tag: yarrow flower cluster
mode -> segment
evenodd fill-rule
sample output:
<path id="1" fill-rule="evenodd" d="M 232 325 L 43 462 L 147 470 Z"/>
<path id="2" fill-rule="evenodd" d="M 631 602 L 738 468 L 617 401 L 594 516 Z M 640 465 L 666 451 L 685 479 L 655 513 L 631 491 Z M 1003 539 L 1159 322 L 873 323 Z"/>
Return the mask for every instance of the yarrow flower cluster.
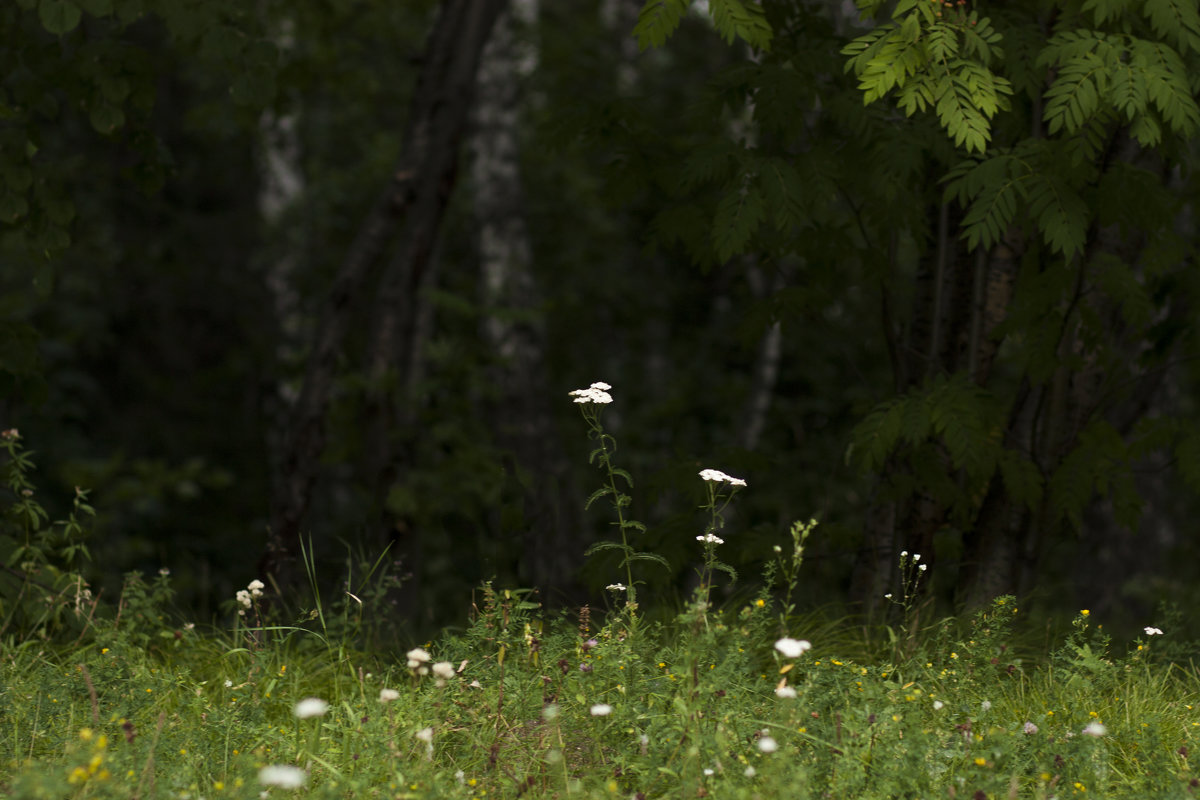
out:
<path id="1" fill-rule="evenodd" d="M 696 540 L 706 543 L 717 545 L 724 544 L 724 540 L 721 538 L 713 534 L 704 534 L 696 537 Z"/>
<path id="2" fill-rule="evenodd" d="M 575 398 L 574 402 L 577 404 L 608 404 L 612 402 L 614 398 L 607 392 L 612 388 L 609 384 L 602 382 L 594 382 L 586 389 L 579 389 L 571 391 L 569 395 Z"/>
<path id="3" fill-rule="evenodd" d="M 797 658 L 812 647 L 811 643 L 806 640 L 798 640 L 788 637 L 776 640 L 775 647 L 785 658 Z"/>
<path id="4" fill-rule="evenodd" d="M 329 710 L 329 703 L 319 698 L 311 697 L 300 701 L 294 707 L 294 715 L 299 719 L 307 719 L 324 715 Z"/>
<path id="5" fill-rule="evenodd" d="M 414 648 L 406 653 L 407 665 L 408 669 L 412 670 L 423 676 L 429 673 L 428 663 L 432 660 L 432 656 L 425 650 L 421 648 Z"/>
<path id="6" fill-rule="evenodd" d="M 1163 631 L 1156 627 L 1147 626 L 1144 629 L 1145 634 L 1149 636 L 1159 635 L 1163 635 Z"/>
<path id="7" fill-rule="evenodd" d="M 264 767 L 259 771 L 259 782 L 265 786 L 276 786 L 287 789 L 294 789 L 304 786 L 307 776 L 304 770 L 290 765 L 273 765 Z"/>
<path id="8" fill-rule="evenodd" d="M 713 469 L 705 469 L 698 474 L 704 481 L 727 483 L 733 486 L 742 487 L 748 486 L 745 480 L 733 477 L 721 471 Z"/>
<path id="9" fill-rule="evenodd" d="M 236 597 L 237 603 L 243 607 L 237 612 L 244 617 L 246 610 L 252 607 L 253 601 L 262 597 L 265 586 L 262 581 L 255 579 L 250 582 L 245 590 L 237 590 Z"/>
<path id="10" fill-rule="evenodd" d="M 456 674 L 454 666 L 449 662 L 438 662 L 432 665 L 431 670 L 435 678 L 435 685 L 439 688 L 444 687 L 448 681 L 454 678 Z"/>

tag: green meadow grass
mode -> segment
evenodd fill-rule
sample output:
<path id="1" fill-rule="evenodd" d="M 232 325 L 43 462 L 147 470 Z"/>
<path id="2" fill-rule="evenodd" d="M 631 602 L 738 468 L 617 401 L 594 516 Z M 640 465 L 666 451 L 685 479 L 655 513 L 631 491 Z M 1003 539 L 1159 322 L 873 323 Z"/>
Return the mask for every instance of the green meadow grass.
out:
<path id="1" fill-rule="evenodd" d="M 715 797 L 910 798 L 1192 797 L 1198 784 L 1189 761 L 1200 726 L 1196 674 L 1159 658 L 1171 635 L 1142 637 L 1119 656 L 1087 612 L 1080 612 L 1065 642 L 1036 663 L 1011 657 L 1012 627 L 1021 617 L 1014 598 L 1004 596 L 965 625 L 948 619 L 909 637 L 869 636 L 849 622 L 781 617 L 779 605 L 766 593 L 722 612 L 695 601 L 671 622 L 649 625 L 625 608 L 598 620 L 588 609 L 548 616 L 518 593 L 483 587 L 482 605 L 469 628 L 407 653 L 362 652 L 353 647 L 362 617 L 307 614 L 303 625 L 248 624 L 258 606 L 228 630 L 201 630 L 170 621 L 153 603 L 168 596 L 167 576 L 147 585 L 133 578 L 136 612 L 90 622 L 77 641 L 55 644 L 37 638 L 5 641 L 0 672 L 0 795 L 15 798 L 322 798 Z M 787 658 L 780 624 L 811 638 L 811 649 Z"/>
<path id="2" fill-rule="evenodd" d="M 545 611 L 523 591 L 483 586 L 469 626 L 416 648 L 394 650 L 369 644 L 387 638 L 389 580 L 376 563 L 347 577 L 343 596 L 322 599 L 310 549 L 304 553 L 311 596 L 267 598 L 258 579 L 230 599 L 223 623 L 199 627 L 172 616 L 170 575 L 128 575 L 116 605 L 99 603 L 79 574 L 88 493 L 79 489 L 69 519 L 49 525 L 28 478 L 33 466 L 15 430 L 0 432 L 13 503 L 0 534 L 0 549 L 10 553 L 0 589 L 0 797 L 57 800 L 92 798 L 454 798 L 468 800 L 511 798 L 833 798 L 1192 798 L 1200 785 L 1191 764 L 1200 727 L 1200 697 L 1189 645 L 1174 638 L 1183 625 L 1169 617 L 1131 643 L 1115 647 L 1091 613 L 1081 609 L 1049 653 L 1024 646 L 1018 602 L 1005 596 L 972 617 L 921 625 L 916 611 L 927 569 L 917 554 L 901 553 L 892 627 L 798 612 L 792 601 L 813 522 L 792 526 L 789 547 L 778 546 L 755 595 L 722 608 L 713 603 L 716 578 L 737 575 L 716 555 L 726 533 L 723 512 L 746 482 L 716 470 L 704 470 L 707 522 L 697 548 L 699 586 L 678 612 L 654 623 L 639 606 L 636 577 L 662 558 L 636 548 L 643 526 L 629 517 L 631 477 L 612 461 L 617 445 L 600 423 L 610 386 L 600 383 L 574 393 L 596 446 L 591 459 L 604 476 L 590 500 L 610 499 L 620 538 L 592 548 L 622 555 L 612 610 Z"/>

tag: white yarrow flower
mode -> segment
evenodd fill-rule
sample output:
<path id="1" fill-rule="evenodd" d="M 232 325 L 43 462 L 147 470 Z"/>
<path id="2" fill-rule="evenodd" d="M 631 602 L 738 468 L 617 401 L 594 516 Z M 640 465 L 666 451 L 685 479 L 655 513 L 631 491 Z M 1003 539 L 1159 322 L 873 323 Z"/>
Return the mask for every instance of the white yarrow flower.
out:
<path id="1" fill-rule="evenodd" d="M 786 658 L 797 658 L 811 648 L 811 644 L 806 640 L 798 640 L 788 637 L 777 640 L 774 647 Z"/>
<path id="2" fill-rule="evenodd" d="M 607 391 L 613 387 L 603 382 L 595 382 L 586 389 L 579 389 L 571 391 L 568 395 L 575 398 L 574 402 L 578 404 L 608 404 L 613 401 L 611 396 Z"/>
<path id="3" fill-rule="evenodd" d="M 776 752 L 778 748 L 778 744 L 774 738 L 770 736 L 762 736 L 758 741 L 758 749 L 762 752 L 767 754 Z"/>
<path id="4" fill-rule="evenodd" d="M 406 653 L 407 665 L 409 669 L 420 669 L 432 659 L 431 655 L 425 650 L 421 648 L 414 648 Z"/>
<path id="5" fill-rule="evenodd" d="M 797 692 L 793 687 L 787 686 L 783 686 L 776 689 L 775 693 L 777 697 L 785 699 L 792 699 L 797 697 Z"/>
<path id="6" fill-rule="evenodd" d="M 321 699 L 313 697 L 314 698 L 307 698 L 297 703 L 294 708 L 294 715 L 301 720 L 324 715 L 329 710 L 329 704 L 325 701 Z"/>
<path id="7" fill-rule="evenodd" d="M 433 739 L 433 727 L 427 727 L 418 731 L 414 734 L 417 739 L 427 744 L 431 744 Z"/>
<path id="8" fill-rule="evenodd" d="M 1151 627 L 1149 626 L 1144 629 L 1145 634 L 1149 636 L 1159 635 L 1163 635 L 1163 631 L 1156 627 Z"/>
<path id="9" fill-rule="evenodd" d="M 745 768 L 744 773 L 745 777 L 752 778 L 756 775 L 756 771 L 752 764 Z"/>
<path id="10" fill-rule="evenodd" d="M 627 588 L 625 584 L 621 583 L 614 583 L 609 585 L 605 588 L 610 591 L 617 591 L 615 592 L 625 591 Z"/>
<path id="11" fill-rule="evenodd" d="M 454 678 L 456 674 L 453 664 L 449 662 L 437 662 L 432 667 L 432 671 L 435 676 L 442 679 L 447 680 Z"/>
<path id="12" fill-rule="evenodd" d="M 695 537 L 697 541 L 719 545 L 724 543 L 723 539 L 711 533 Z"/>
<path id="13" fill-rule="evenodd" d="M 1107 732 L 1107 727 L 1098 721 L 1092 721 L 1083 729 L 1082 733 L 1089 736 L 1098 737 L 1104 736 Z"/>
<path id="14" fill-rule="evenodd" d="M 739 486 L 744 487 L 748 485 L 745 480 L 733 477 L 722 471 L 713 469 L 704 469 L 699 474 L 702 480 L 710 482 L 716 482 L 727 483 L 733 486 Z"/>
<path id="15" fill-rule="evenodd" d="M 593 716 L 607 716 L 613 711 L 613 707 L 611 705 L 604 703 L 598 703 L 600 704 L 595 704 L 590 707 L 590 714 Z"/>
<path id="16" fill-rule="evenodd" d="M 306 773 L 302 769 L 288 765 L 274 765 L 263 767 L 259 773 L 259 782 L 264 785 L 290 789 L 303 787 L 306 781 Z"/>
<path id="17" fill-rule="evenodd" d="M 933 708 L 936 710 L 940 710 L 944 707 L 944 703 L 938 699 L 933 702 Z"/>
<path id="18" fill-rule="evenodd" d="M 252 605 L 252 601 L 250 593 L 246 590 L 238 590 L 236 594 L 236 599 L 238 603 L 248 610 Z"/>
<path id="19" fill-rule="evenodd" d="M 399 699 L 400 695 L 396 689 L 384 688 L 380 690 L 379 699 L 379 703 L 387 703 Z"/>

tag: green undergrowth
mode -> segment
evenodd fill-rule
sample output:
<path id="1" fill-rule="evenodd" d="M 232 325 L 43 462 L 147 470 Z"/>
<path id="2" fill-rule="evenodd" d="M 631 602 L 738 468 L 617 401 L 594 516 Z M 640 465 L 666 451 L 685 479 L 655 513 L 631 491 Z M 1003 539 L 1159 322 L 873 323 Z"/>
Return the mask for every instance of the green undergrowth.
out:
<path id="1" fill-rule="evenodd" d="M 171 576 L 129 574 L 118 599 L 101 604 L 78 570 L 91 507 L 79 489 L 67 520 L 52 523 L 35 498 L 30 459 L 16 430 L 0 431 L 11 508 L 0 520 L 0 544 L 8 553 L 0 579 L 0 798 L 263 799 L 273 797 L 497 800 L 501 798 L 881 798 L 1191 798 L 1200 784 L 1190 764 L 1200 730 L 1198 683 L 1178 615 L 1150 621 L 1135 641 L 1114 643 L 1090 611 L 1080 610 L 1051 647 L 1033 651 L 1016 598 L 1004 596 L 973 616 L 930 622 L 922 588 L 929 568 L 919 554 L 900 553 L 897 598 L 889 594 L 885 624 L 805 613 L 792 603 L 814 522 L 793 524 L 756 586 L 725 607 L 715 600 L 738 576 L 718 555 L 728 535 L 724 512 L 746 481 L 706 468 L 695 559 L 699 584 L 673 615 L 653 617 L 640 604 L 637 586 L 663 558 L 640 549 L 642 524 L 630 517 L 632 477 L 615 463 L 616 443 L 600 422 L 610 386 L 600 383 L 573 393 L 587 423 L 602 484 L 590 499 L 612 503 L 615 535 L 590 551 L 611 550 L 621 557 L 612 608 L 547 611 L 521 590 L 481 586 L 468 626 L 412 649 L 392 651 L 370 645 L 388 625 L 387 592 L 395 587 L 378 560 L 350 569 L 337 596 L 322 598 L 310 547 L 302 553 L 310 581 L 306 596 L 272 596 L 259 578 L 248 581 L 216 624 L 194 625 L 171 613 Z"/>
<path id="2" fill-rule="evenodd" d="M 671 623 L 637 627 L 626 610 L 599 618 L 587 609 L 548 615 L 518 593 L 484 587 L 482 604 L 469 628 L 406 653 L 364 653 L 333 641 L 317 624 L 250 626 L 242 616 L 232 630 L 200 630 L 156 616 L 94 621 L 81 641 L 56 644 L 40 639 L 5 642 L 0 678 L 0 795 L 15 798 L 257 798 L 263 796 L 424 798 L 619 797 L 1047 798 L 1052 797 L 1192 797 L 1197 786 L 1189 760 L 1200 729 L 1196 674 L 1157 656 L 1171 635 L 1149 634 L 1118 650 L 1086 611 L 1078 613 L 1068 638 L 1036 664 L 1010 657 L 1008 643 L 1020 614 L 1015 599 L 1005 596 L 964 624 L 950 619 L 920 631 L 908 656 L 878 631 L 875 650 L 901 659 L 851 657 L 858 633 L 847 637 L 844 652 L 831 625 L 781 615 L 767 593 L 724 612 L 693 603 Z M 797 636 L 820 631 L 810 642 L 781 635 L 781 623 Z"/>

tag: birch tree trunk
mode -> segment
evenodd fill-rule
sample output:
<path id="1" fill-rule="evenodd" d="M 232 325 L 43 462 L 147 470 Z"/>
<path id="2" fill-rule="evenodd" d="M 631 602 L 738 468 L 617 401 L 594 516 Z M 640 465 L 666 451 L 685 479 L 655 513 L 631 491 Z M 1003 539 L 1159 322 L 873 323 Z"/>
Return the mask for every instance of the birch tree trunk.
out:
<path id="1" fill-rule="evenodd" d="M 429 37 L 406 124 L 400 159 L 386 188 L 376 200 L 353 241 L 330 290 L 308 359 L 303 384 L 290 420 L 280 483 L 273 492 L 270 531 L 260 570 L 281 585 L 294 583 L 302 526 L 316 481 L 316 469 L 325 444 L 325 422 L 343 341 L 353 319 L 353 311 L 367 278 L 396 238 L 396 252 L 383 269 L 374 299 L 376 325 L 371 336 L 374 366 L 388 361 L 402 350 L 411 325 L 410 302 L 430 262 L 445 207 L 455 183 L 458 158 L 474 90 L 479 57 L 505 0 L 444 0 Z M 381 399 L 371 441 L 387 445 L 396 409 Z"/>
<path id="2" fill-rule="evenodd" d="M 483 54 L 478 77 L 479 94 L 474 113 L 474 131 L 470 142 L 472 183 L 479 258 L 481 303 L 488 312 L 482 323 L 481 334 L 494 359 L 490 379 L 496 395 L 485 411 L 500 445 L 507 453 L 506 469 L 521 488 L 523 500 L 521 579 L 530 585 L 574 596 L 579 593 L 575 578 L 583 549 L 575 534 L 579 529 L 575 500 L 565 495 L 569 470 L 553 426 L 552 404 L 564 394 L 549 387 L 545 370 L 545 328 L 541 317 L 542 293 L 533 268 L 532 248 L 525 220 L 520 161 L 520 116 L 523 89 L 539 58 L 528 38 L 520 35 L 537 21 L 538 0 L 514 0 L 508 13 L 499 18 L 493 36 Z"/>

